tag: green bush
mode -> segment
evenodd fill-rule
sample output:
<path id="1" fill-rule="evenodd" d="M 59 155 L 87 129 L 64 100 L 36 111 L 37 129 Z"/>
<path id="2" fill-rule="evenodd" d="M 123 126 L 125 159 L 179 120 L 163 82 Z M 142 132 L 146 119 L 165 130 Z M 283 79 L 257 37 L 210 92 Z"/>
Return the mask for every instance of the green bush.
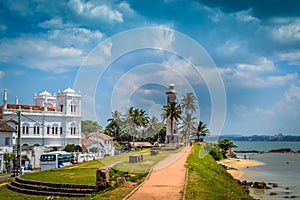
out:
<path id="1" fill-rule="evenodd" d="M 210 154 L 214 159 L 214 160 L 218 161 L 224 158 L 223 153 L 220 151 L 215 147 L 210 151 L 209 155 Z"/>

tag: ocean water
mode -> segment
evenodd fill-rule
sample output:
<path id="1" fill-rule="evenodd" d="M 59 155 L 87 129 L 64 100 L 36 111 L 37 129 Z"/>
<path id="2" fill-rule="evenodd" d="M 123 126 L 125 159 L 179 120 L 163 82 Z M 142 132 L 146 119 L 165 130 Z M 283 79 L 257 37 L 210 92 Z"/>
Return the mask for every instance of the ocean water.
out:
<path id="1" fill-rule="evenodd" d="M 265 153 L 261 154 L 257 153 L 239 153 L 236 155 L 240 158 L 244 158 L 256 160 L 265 163 L 265 165 L 251 167 L 242 169 L 244 176 L 240 179 L 250 181 L 262 181 L 266 183 L 277 183 L 278 187 L 270 189 L 265 190 L 261 189 L 250 189 L 250 195 L 257 199 L 266 200 L 291 199 L 300 199 L 300 153 Z M 249 150 L 268 151 L 273 149 L 286 148 L 290 148 L 295 151 L 300 150 L 300 142 L 233 142 L 240 147 L 235 149 L 244 150 Z"/>

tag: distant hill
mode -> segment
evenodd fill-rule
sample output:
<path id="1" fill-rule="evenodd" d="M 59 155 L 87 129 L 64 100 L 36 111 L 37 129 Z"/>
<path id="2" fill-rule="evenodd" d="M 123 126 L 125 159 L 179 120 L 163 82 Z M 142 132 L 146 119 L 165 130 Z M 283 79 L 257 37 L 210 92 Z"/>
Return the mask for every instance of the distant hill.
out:
<path id="1" fill-rule="evenodd" d="M 226 138 L 235 141 L 300 141 L 300 136 L 288 135 L 279 134 L 271 136 L 269 135 L 258 135 L 246 136 L 235 134 L 230 134 L 226 135 L 222 135 L 218 138 L 221 139 L 222 139 Z"/>

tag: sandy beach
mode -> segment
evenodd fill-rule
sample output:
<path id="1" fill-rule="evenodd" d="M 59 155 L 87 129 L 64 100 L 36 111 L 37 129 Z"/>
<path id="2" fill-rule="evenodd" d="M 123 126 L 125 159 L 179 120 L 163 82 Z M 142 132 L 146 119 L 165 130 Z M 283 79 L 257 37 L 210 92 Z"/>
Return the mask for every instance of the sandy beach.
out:
<path id="1" fill-rule="evenodd" d="M 257 166 L 266 164 L 258 161 L 246 159 L 228 158 L 229 159 L 225 159 L 217 162 L 219 163 L 217 164 L 221 164 L 233 169 L 229 169 L 226 171 L 231 174 L 233 178 L 238 179 L 242 178 L 243 174 L 242 170 L 240 169 L 247 168 L 253 166 Z"/>

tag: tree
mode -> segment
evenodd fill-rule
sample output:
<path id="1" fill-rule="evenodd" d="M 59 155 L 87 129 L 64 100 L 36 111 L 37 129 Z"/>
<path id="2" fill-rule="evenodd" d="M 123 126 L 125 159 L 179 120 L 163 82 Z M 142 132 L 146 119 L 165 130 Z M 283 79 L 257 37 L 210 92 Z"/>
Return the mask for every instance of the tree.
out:
<path id="1" fill-rule="evenodd" d="M 216 144 L 216 149 L 219 149 L 219 151 L 222 155 L 223 158 L 226 158 L 228 153 L 231 153 L 229 154 L 234 153 L 231 150 L 232 148 L 237 147 L 231 140 L 227 139 L 222 139 L 224 140 L 219 140 L 217 146 Z"/>
<path id="2" fill-rule="evenodd" d="M 185 113 L 186 114 L 196 112 L 196 111 L 198 108 L 196 104 L 196 100 L 197 100 L 193 93 L 191 91 L 190 93 L 186 93 L 186 95 L 183 95 L 182 99 L 181 100 L 181 104 L 182 108 Z"/>
<path id="3" fill-rule="evenodd" d="M 13 161 L 14 157 L 14 154 L 10 153 L 4 153 L 4 162 L 6 170 L 6 171 L 10 172 L 11 171 L 10 167 L 11 165 L 9 164 Z"/>
<path id="4" fill-rule="evenodd" d="M 208 127 L 207 129 L 207 125 L 203 122 L 201 121 L 200 120 L 198 125 L 196 134 L 198 141 L 200 140 L 200 136 L 206 136 L 210 133 Z"/>
<path id="5" fill-rule="evenodd" d="M 146 129 L 146 137 L 152 136 L 155 137 L 163 127 L 163 123 L 159 122 L 159 120 L 155 117 L 154 116 L 150 118 L 148 125 Z M 156 137 L 157 139 L 159 138 L 157 137 Z"/>
<path id="6" fill-rule="evenodd" d="M 122 113 L 116 110 L 113 112 L 112 113 L 112 118 L 111 118 L 107 120 L 109 123 L 105 128 L 105 131 L 103 131 L 107 134 L 115 137 L 118 142 L 121 138 L 122 133 L 120 132 L 122 131 L 121 128 L 124 122 L 124 117 L 123 119 Z"/>
<path id="7" fill-rule="evenodd" d="M 67 152 L 75 152 L 73 151 L 78 152 L 76 151 L 82 152 L 82 147 L 80 145 L 76 145 L 76 146 L 73 144 L 70 144 L 66 145 L 66 146 L 63 150 Z"/>
<path id="8" fill-rule="evenodd" d="M 89 133 L 97 131 L 102 129 L 102 127 L 98 124 L 99 123 L 91 120 L 83 120 L 81 123 L 82 128 L 82 132 L 85 133 Z"/>
<path id="9" fill-rule="evenodd" d="M 181 110 L 180 105 L 179 105 L 175 102 L 170 102 L 168 105 L 163 107 L 163 115 L 166 119 L 170 118 L 171 122 L 171 143 L 173 143 L 173 124 L 174 120 L 177 121 L 180 119 L 181 119 Z"/>
<path id="10" fill-rule="evenodd" d="M 133 147 L 135 143 L 135 138 L 140 130 L 140 128 L 145 128 L 146 126 L 149 122 L 149 117 L 147 116 L 146 115 L 145 111 L 141 109 L 136 109 L 132 107 L 131 107 L 127 110 L 125 128 L 129 134 L 130 135 L 133 137 Z"/>
<path id="11" fill-rule="evenodd" d="M 182 126 L 179 127 L 180 130 L 181 128 L 183 133 L 185 137 L 186 140 L 186 135 L 191 135 L 192 131 L 193 131 L 197 130 L 197 126 L 196 117 L 193 117 L 192 114 L 188 113 L 187 114 L 185 117 L 182 117 Z"/>
<path id="12" fill-rule="evenodd" d="M 227 139 L 222 139 L 224 140 L 219 140 L 218 143 L 218 147 L 224 151 L 225 152 L 226 152 L 230 149 L 236 147 L 237 147 L 231 140 Z"/>

